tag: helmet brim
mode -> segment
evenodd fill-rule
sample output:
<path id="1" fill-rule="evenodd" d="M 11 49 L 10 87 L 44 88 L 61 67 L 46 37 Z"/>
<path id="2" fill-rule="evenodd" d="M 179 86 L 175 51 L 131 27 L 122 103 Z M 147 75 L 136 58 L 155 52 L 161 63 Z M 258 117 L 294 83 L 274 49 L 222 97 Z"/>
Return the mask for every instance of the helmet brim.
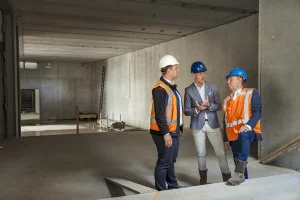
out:
<path id="1" fill-rule="evenodd" d="M 172 65 L 179 65 L 181 63 L 177 62 L 173 64 L 169 64 Z M 166 66 L 162 67 L 158 67 L 161 69 L 165 68 Z M 168 64 L 168 66 L 169 66 L 169 65 Z"/>
<path id="2" fill-rule="evenodd" d="M 238 76 L 242 78 L 244 78 L 242 79 L 246 82 L 248 80 L 243 77 L 239 75 L 227 75 L 225 78 L 227 81 L 229 77 L 232 76 Z"/>

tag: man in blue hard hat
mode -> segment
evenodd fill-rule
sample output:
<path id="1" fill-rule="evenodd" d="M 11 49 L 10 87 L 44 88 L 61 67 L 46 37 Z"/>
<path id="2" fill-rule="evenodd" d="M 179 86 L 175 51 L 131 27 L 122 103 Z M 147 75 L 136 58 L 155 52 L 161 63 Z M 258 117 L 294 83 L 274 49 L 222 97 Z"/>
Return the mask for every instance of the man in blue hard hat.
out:
<path id="1" fill-rule="evenodd" d="M 228 86 L 232 93 L 224 99 L 223 105 L 223 109 L 225 113 L 224 124 L 224 129 L 226 133 L 224 135 L 224 139 L 225 145 L 228 149 L 232 149 L 235 165 L 235 170 L 231 178 L 227 182 L 228 184 L 233 185 L 238 185 L 245 181 L 245 179 L 248 179 L 248 172 L 246 167 L 248 158 L 250 153 L 250 146 L 251 142 L 256 141 L 262 141 L 260 121 L 262 113 L 262 107 L 261 98 L 259 93 L 256 89 L 252 88 L 244 88 L 244 84 L 247 80 L 247 74 L 243 69 L 239 68 L 234 68 L 226 77 Z"/>
<path id="2" fill-rule="evenodd" d="M 191 128 L 197 152 L 198 158 L 198 166 L 200 177 L 200 185 L 207 184 L 207 172 L 208 170 L 206 166 L 206 136 L 207 136 L 213 147 L 218 159 L 220 168 L 222 173 L 223 181 L 226 182 L 231 176 L 225 152 L 224 147 L 220 125 L 218 120 L 217 111 L 220 111 L 222 108 L 222 102 L 218 90 L 215 85 L 209 83 L 205 81 L 205 74 L 207 70 L 203 62 L 197 61 L 192 64 L 191 68 L 191 72 L 193 76 L 194 81 L 189 87 L 185 88 L 184 105 L 184 114 L 187 116 L 191 116 L 190 128 Z"/>

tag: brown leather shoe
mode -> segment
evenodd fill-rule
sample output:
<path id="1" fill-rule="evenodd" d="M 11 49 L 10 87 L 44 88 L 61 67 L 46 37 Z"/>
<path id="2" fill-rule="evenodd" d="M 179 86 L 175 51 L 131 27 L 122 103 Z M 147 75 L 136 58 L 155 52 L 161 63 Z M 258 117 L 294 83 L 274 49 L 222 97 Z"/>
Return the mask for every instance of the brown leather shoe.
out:
<path id="1" fill-rule="evenodd" d="M 223 182 L 227 182 L 229 178 L 230 180 L 231 177 L 231 173 L 227 174 L 226 173 L 222 173 L 223 181 Z"/>
<path id="2" fill-rule="evenodd" d="M 207 184 L 207 171 L 209 170 L 199 170 L 200 178 L 200 185 L 204 185 Z"/>

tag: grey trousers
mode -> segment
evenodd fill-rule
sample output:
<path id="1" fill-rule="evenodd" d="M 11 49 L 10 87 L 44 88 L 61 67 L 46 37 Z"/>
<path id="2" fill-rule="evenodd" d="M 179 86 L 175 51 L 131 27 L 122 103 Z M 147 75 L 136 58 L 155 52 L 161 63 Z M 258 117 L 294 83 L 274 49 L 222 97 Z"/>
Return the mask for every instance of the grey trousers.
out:
<path id="1" fill-rule="evenodd" d="M 220 168 L 222 173 L 226 173 L 226 174 L 230 173 L 230 171 L 228 166 L 228 162 L 226 157 L 222 135 L 220 128 L 213 129 L 209 126 L 208 122 L 205 122 L 205 124 L 202 130 L 196 130 L 192 129 L 192 132 L 196 149 L 197 150 L 198 160 L 198 166 L 199 170 L 207 170 L 206 163 L 206 135 L 211 143 L 217 156 Z"/>

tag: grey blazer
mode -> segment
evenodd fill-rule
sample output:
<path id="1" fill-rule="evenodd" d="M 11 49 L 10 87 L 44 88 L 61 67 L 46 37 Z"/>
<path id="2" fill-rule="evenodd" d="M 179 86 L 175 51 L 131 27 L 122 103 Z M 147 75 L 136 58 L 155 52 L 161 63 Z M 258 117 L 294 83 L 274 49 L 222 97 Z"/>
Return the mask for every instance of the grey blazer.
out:
<path id="1" fill-rule="evenodd" d="M 206 112 L 208 118 L 208 122 L 211 128 L 219 128 L 220 126 L 218 119 L 217 112 L 221 110 L 222 108 L 222 101 L 221 101 L 219 93 L 215 85 L 205 82 L 204 87 L 205 85 L 205 97 L 209 96 L 208 97 L 211 106 L 208 109 L 200 111 L 197 115 L 196 109 L 196 105 L 195 101 L 197 101 L 200 106 L 205 100 L 202 99 L 195 85 L 195 83 L 192 83 L 189 87 L 185 88 L 184 101 L 184 114 L 187 116 L 191 116 L 191 120 L 190 127 L 191 129 L 200 130 L 202 129 L 205 123 L 205 114 Z"/>

